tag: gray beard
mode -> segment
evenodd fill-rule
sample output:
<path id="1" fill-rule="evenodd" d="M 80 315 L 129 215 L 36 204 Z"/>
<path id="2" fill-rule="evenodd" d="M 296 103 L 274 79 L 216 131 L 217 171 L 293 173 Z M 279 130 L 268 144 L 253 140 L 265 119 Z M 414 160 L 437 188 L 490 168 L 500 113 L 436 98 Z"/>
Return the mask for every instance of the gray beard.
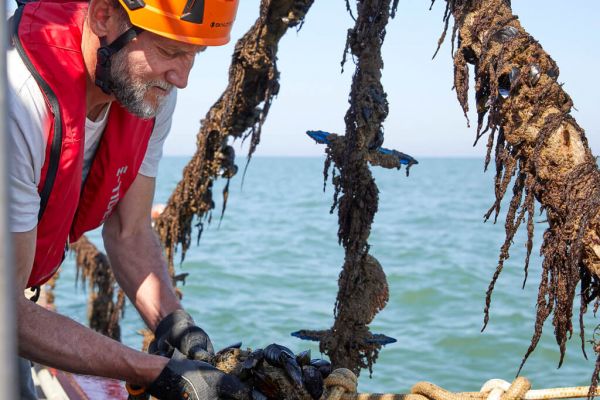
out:
<path id="1" fill-rule="evenodd" d="M 124 52 L 118 52 L 112 56 L 109 78 L 112 92 L 117 100 L 127 111 L 136 116 L 143 119 L 149 119 L 154 118 L 161 103 L 168 96 L 163 96 L 157 104 L 153 105 L 145 100 L 148 90 L 154 86 L 160 87 L 169 93 L 173 86 L 163 81 L 154 81 L 144 82 L 138 79 L 132 77 L 127 64 Z"/>

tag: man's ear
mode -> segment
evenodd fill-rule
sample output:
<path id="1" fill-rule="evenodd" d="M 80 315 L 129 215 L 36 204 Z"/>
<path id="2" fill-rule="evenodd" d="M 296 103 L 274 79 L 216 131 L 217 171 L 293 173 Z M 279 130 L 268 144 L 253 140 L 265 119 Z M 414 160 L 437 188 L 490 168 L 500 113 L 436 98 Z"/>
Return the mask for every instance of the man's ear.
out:
<path id="1" fill-rule="evenodd" d="M 88 13 L 88 23 L 92 32 L 99 37 L 110 36 L 114 35 L 118 28 L 117 19 L 118 15 L 117 14 L 118 10 L 115 9 L 113 5 L 114 4 L 113 0 L 91 0 L 89 4 Z"/>

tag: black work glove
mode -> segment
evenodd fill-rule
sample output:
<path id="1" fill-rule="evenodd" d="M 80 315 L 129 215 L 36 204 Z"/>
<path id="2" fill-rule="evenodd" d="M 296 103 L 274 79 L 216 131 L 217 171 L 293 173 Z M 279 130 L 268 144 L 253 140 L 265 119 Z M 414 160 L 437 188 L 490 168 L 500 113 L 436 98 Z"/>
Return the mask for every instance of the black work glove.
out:
<path id="1" fill-rule="evenodd" d="M 188 359 L 175 349 L 172 357 L 156 380 L 148 387 L 147 392 L 158 399 L 163 400 L 214 400 L 218 399 L 251 400 L 250 390 L 239 381 L 235 376 L 226 374 L 207 363 Z"/>
<path id="2" fill-rule="evenodd" d="M 208 362 L 214 354 L 213 346 L 206 332 L 196 325 L 190 315 L 183 310 L 176 310 L 164 318 L 158 325 L 155 332 L 155 338 L 149 345 L 149 353 L 154 354 L 158 354 L 171 358 L 174 349 L 178 350 L 186 357 L 190 359 Z"/>

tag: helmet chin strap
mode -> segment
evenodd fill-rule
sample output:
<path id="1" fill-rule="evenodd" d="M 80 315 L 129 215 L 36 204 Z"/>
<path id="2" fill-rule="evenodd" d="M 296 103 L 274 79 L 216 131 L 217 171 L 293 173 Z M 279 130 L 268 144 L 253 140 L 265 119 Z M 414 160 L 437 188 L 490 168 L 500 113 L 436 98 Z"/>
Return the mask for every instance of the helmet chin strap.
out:
<path id="1" fill-rule="evenodd" d="M 105 36 L 99 38 L 101 46 L 97 51 L 97 62 L 95 74 L 95 84 L 105 93 L 109 95 L 111 94 L 111 81 L 110 77 L 111 61 L 112 56 L 122 49 L 127 44 L 143 31 L 141 28 L 135 27 L 131 27 L 111 43 L 109 45 Z"/>

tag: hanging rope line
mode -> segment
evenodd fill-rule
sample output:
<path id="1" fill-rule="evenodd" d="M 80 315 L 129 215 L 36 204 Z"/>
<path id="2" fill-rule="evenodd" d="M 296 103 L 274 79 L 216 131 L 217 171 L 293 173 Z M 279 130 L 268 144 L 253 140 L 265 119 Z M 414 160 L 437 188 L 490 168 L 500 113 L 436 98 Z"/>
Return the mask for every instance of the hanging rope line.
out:
<path id="1" fill-rule="evenodd" d="M 484 217 L 497 220 L 503 199 L 512 181 L 513 196 L 509 204 L 505 225 L 506 237 L 500 251 L 498 263 L 486 296 L 484 327 L 489 322 L 491 298 L 497 280 L 507 259 L 516 231 L 524 223 L 527 231 L 524 285 L 527 278 L 530 255 L 533 247 L 535 200 L 539 202 L 550 227 L 545 231 L 541 252 L 543 259 L 541 279 L 538 292 L 536 321 L 531 343 L 522 360 L 521 368 L 540 340 L 544 323 L 552 313 L 555 337 L 560 349 L 559 367 L 564 359 L 567 339 L 573 334 L 573 307 L 577 288 L 580 283 L 580 300 L 579 323 L 582 349 L 585 356 L 585 333 L 583 318 L 589 304 L 595 301 L 594 310 L 599 307 L 600 279 L 600 172 L 589 147 L 583 130 L 571 115 L 573 103 L 560 82 L 558 66 L 537 41 L 523 29 L 508 0 L 446 0 L 445 29 L 439 43 L 443 41 L 451 16 L 455 23 L 452 29 L 452 46 L 457 45 L 454 55 L 454 85 L 459 102 L 466 114 L 468 110 L 469 64 L 475 67 L 475 96 L 478 117 L 476 141 L 488 133 L 486 169 L 494 152 L 496 168 L 494 203 Z M 599 357 L 591 386 L 596 386 L 600 364 Z M 600 349 L 596 342 L 593 349 Z"/>
<path id="2" fill-rule="evenodd" d="M 356 4 L 357 13 L 355 26 L 348 33 L 342 63 L 343 68 L 349 50 L 356 65 L 350 93 L 350 106 L 345 116 L 346 134 L 342 136 L 315 131 L 308 132 L 318 142 L 327 144 L 324 172 L 325 182 L 333 163 L 333 174 L 334 198 L 331 212 L 338 208 L 338 239 L 345 251 L 345 258 L 338 284 L 339 288 L 334 309 L 335 322 L 332 328 L 325 331 L 314 331 L 304 330 L 292 333 L 297 337 L 320 341 L 320 350 L 329 356 L 334 367 L 345 367 L 357 374 L 365 367 L 371 371 L 382 345 L 396 340 L 381 334 L 373 335 L 368 327 L 378 312 L 384 308 L 389 299 L 388 286 L 384 270 L 376 258 L 369 254 L 368 240 L 374 216 L 378 208 L 378 190 L 369 168 L 370 160 L 374 163 L 387 157 L 391 157 L 393 166 L 399 168 L 402 162 L 400 157 L 378 154 L 384 140 L 383 123 L 388 113 L 387 96 L 381 83 L 381 72 L 383 65 L 381 50 L 390 16 L 395 10 L 397 3 L 390 0 L 358 0 Z M 346 6 L 349 11 L 351 6 L 347 0 Z M 410 161 L 405 158 L 406 165 Z"/>

